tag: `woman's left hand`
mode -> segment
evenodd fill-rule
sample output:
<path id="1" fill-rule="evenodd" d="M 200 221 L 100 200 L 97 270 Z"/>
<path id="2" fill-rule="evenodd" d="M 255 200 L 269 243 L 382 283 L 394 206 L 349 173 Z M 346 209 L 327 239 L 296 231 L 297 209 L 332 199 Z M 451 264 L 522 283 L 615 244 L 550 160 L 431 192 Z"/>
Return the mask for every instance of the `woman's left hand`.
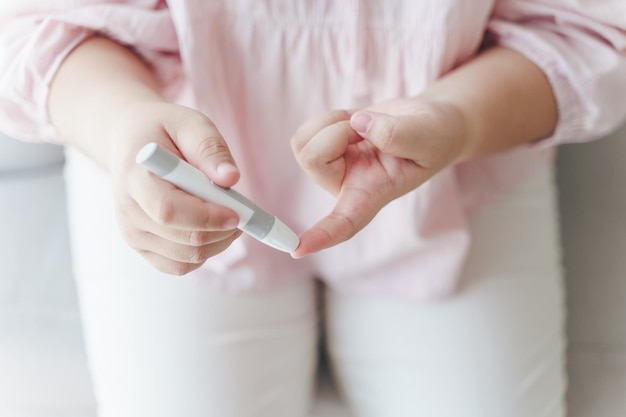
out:
<path id="1" fill-rule="evenodd" d="M 448 103 L 422 98 L 387 101 L 353 113 L 343 110 L 332 111 L 311 119 L 298 129 L 292 140 L 292 148 L 300 165 L 320 186 L 335 195 L 337 199 L 333 210 L 300 236 L 301 242 L 297 250 L 292 253 L 293 258 L 300 258 L 348 240 L 369 223 L 386 204 L 418 187 L 441 169 L 463 158 L 466 145 L 466 124 L 460 111 Z"/>

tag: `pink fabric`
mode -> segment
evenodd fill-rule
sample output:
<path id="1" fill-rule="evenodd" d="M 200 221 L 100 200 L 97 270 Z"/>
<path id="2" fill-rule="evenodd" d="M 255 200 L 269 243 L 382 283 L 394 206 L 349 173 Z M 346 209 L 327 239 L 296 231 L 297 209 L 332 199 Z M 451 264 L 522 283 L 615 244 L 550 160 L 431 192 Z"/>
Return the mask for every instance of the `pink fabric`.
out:
<path id="1" fill-rule="evenodd" d="M 387 1 L 379 0 L 284 0 L 173 0 L 166 2 L 155 0 L 71 0 L 56 8 L 41 0 L 3 18 L 0 36 L 0 130 L 15 137 L 33 140 L 56 140 L 45 109 L 48 85 L 64 56 L 82 40 L 98 31 L 133 47 L 154 66 L 170 99 L 178 100 L 183 91 L 193 91 L 192 104 L 212 118 L 225 136 L 242 170 L 243 179 L 237 187 L 301 232 L 328 211 L 333 200 L 314 186 L 295 165 L 288 142 L 295 129 L 311 115 L 333 108 L 356 108 L 389 98 L 416 95 L 436 79 L 475 55 L 487 33 L 489 40 L 520 51 L 542 68 L 552 84 L 558 101 L 560 120 L 555 134 L 540 143 L 446 169 L 417 190 L 389 204 L 368 227 L 349 242 L 303 261 L 334 286 L 353 291 L 394 293 L 422 299 L 442 296 L 453 292 L 470 240 L 466 225 L 468 215 L 480 205 L 517 185 L 551 159 L 553 144 L 594 139 L 617 127 L 626 113 L 626 3 L 622 0 L 472 0 Z M 269 286 L 281 280 L 271 274 L 271 258 L 259 259 L 257 243 L 243 238 L 227 252 L 210 260 L 203 272 L 220 287 L 236 289 Z M 252 259 L 270 266 L 255 268 L 244 281 L 222 279 L 229 267 Z"/>

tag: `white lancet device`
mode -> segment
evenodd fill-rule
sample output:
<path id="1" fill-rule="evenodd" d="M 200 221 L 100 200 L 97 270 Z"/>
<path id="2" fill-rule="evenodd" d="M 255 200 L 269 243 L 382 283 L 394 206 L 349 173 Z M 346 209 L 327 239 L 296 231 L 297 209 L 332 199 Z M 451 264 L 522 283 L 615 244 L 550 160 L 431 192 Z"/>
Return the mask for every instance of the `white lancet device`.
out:
<path id="1" fill-rule="evenodd" d="M 276 217 L 266 212 L 241 194 L 230 188 L 221 187 L 215 184 L 203 173 L 166 149 L 155 143 L 148 143 L 137 153 L 136 162 L 146 167 L 149 171 L 175 185 L 179 188 L 197 197 L 207 201 L 228 207 L 238 214 L 239 220 L 238 228 L 263 243 L 281 251 L 289 253 L 293 252 L 299 244 L 299 239 L 297 235 Z"/>

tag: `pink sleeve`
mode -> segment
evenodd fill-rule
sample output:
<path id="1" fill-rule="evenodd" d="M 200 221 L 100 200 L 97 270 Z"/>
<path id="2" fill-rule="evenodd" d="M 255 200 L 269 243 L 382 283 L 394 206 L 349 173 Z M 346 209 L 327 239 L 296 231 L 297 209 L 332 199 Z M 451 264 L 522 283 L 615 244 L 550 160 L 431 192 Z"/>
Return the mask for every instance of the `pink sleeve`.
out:
<path id="1" fill-rule="evenodd" d="M 18 139 L 38 141 L 55 141 L 56 131 L 49 121 L 46 105 L 50 83 L 63 59 L 82 41 L 95 34 L 102 34 L 131 47 L 153 67 L 162 84 L 166 96 L 180 84 L 182 72 L 178 50 L 177 36 L 164 0 L 71 0 L 63 2 L 64 8 L 54 8 L 49 0 L 27 1 L 28 6 L 20 7 L 0 17 L 0 124 L 0 131 Z"/>
<path id="2" fill-rule="evenodd" d="M 579 142 L 598 138 L 617 128 L 626 116 L 626 0 L 498 0 L 488 26 L 488 35 L 493 37 L 496 43 L 518 51 L 533 61 L 544 71 L 554 90 L 559 110 L 559 121 L 553 136 L 538 143 L 540 147 L 567 142 Z"/>

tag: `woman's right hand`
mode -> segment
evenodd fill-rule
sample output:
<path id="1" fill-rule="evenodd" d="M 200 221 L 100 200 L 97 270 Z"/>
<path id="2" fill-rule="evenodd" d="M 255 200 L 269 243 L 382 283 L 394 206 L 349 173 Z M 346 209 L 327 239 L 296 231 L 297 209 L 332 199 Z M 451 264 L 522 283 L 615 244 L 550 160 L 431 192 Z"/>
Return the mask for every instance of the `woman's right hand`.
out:
<path id="1" fill-rule="evenodd" d="M 136 153 L 148 142 L 156 142 L 175 153 L 202 171 L 218 185 L 230 187 L 238 181 L 239 173 L 226 143 L 213 123 L 206 116 L 192 109 L 168 103 L 147 101 L 130 104 L 120 112 L 108 137 L 111 142 L 110 163 L 115 208 L 118 224 L 127 243 L 159 270 L 169 274 L 182 275 L 198 268 L 209 258 L 225 250 L 241 233 L 236 227 L 238 220 L 237 214 L 228 208 L 204 201 L 181 190 L 164 180 L 154 175 L 135 162 Z"/>

